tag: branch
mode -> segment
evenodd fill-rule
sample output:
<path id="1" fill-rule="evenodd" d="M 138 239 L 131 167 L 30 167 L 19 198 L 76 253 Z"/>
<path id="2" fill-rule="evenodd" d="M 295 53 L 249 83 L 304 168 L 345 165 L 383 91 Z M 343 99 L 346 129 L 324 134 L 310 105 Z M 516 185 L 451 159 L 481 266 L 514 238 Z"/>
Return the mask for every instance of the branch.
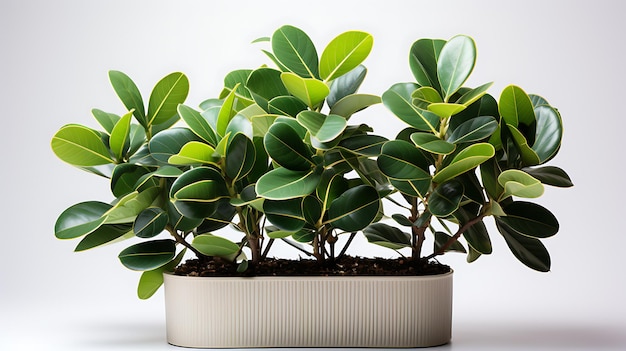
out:
<path id="1" fill-rule="evenodd" d="M 198 258 L 205 257 L 207 256 L 201 253 L 190 244 L 181 236 L 178 233 L 174 228 L 169 225 L 166 228 L 170 234 L 175 238 L 176 242 L 180 243 L 181 244 L 193 252 Z"/>
<path id="2" fill-rule="evenodd" d="M 481 213 L 481 214 L 467 222 L 463 226 L 459 227 L 458 231 L 441 247 L 437 251 L 426 257 L 423 259 L 428 260 L 440 255 L 444 254 L 447 249 L 455 242 L 459 239 L 462 234 L 473 225 L 481 221 L 486 215 L 485 213 Z"/>

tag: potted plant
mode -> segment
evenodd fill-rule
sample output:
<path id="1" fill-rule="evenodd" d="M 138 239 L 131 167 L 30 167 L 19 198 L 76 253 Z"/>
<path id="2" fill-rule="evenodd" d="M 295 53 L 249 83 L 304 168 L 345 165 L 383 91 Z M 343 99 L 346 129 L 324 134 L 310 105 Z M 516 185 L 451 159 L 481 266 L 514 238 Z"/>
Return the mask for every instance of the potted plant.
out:
<path id="1" fill-rule="evenodd" d="M 472 39 L 461 35 L 450 40 L 418 40 L 411 49 L 410 64 L 418 83 L 397 83 L 380 97 L 356 92 L 367 74 L 363 64 L 373 45 L 372 35 L 358 31 L 343 32 L 327 45 L 320 56 L 308 35 L 294 26 L 282 26 L 270 37 L 257 40 L 272 47 L 264 51 L 278 68 L 263 67 L 229 72 L 220 97 L 201 102 L 199 111 L 183 104 L 190 86 L 183 73 L 171 73 L 156 84 L 145 108 L 141 94 L 132 80 L 122 72 L 110 71 L 110 81 L 128 112 L 120 116 L 99 110 L 92 111 L 104 131 L 74 124 L 62 127 L 52 139 L 52 149 L 59 158 L 84 170 L 109 178 L 114 202 L 87 201 L 70 207 L 59 216 L 54 231 L 59 239 L 81 238 L 77 252 L 136 236 L 141 240 L 120 252 L 120 262 L 130 269 L 142 271 L 138 289 L 139 298 L 148 298 L 165 282 L 168 341 L 176 345 L 198 347 L 328 346 L 433 346 L 450 341 L 452 271 L 446 266 L 431 263 L 431 259 L 450 250 L 466 251 L 470 261 L 492 251 L 483 219 L 491 214 L 514 255 L 531 268 L 546 271 L 550 260 L 538 239 L 555 234 L 559 224 L 549 210 L 530 202 L 514 201 L 513 197 L 533 198 L 542 194 L 544 184 L 569 187 L 571 183 L 564 170 L 542 165 L 558 152 L 562 131 L 560 115 L 542 97 L 526 95 L 519 87 L 507 87 L 498 102 L 486 93 L 489 83 L 474 89 L 462 87 L 475 63 L 475 47 Z M 374 134 L 371 126 L 351 123 L 353 114 L 380 102 L 409 125 L 393 140 Z M 346 251 L 359 231 L 371 242 L 399 251 L 411 251 L 411 256 L 385 260 L 353 259 L 347 263 Z M 282 240 L 312 258 L 298 262 L 268 258 L 275 240 Z M 428 230 L 433 234 L 435 251 L 427 256 L 421 254 Z M 384 215 L 383 199 L 407 213 Z M 358 267 L 370 267 L 362 278 L 345 277 Z M 229 225 L 242 235 L 220 234 L 214 233 Z M 391 277 L 386 263 L 410 277 Z M 193 278 L 171 273 L 178 266 L 177 272 L 192 269 Z M 306 271 L 286 272 L 297 264 L 308 267 Z M 425 277 L 416 275 L 434 267 L 438 270 Z M 181 264 L 190 250 L 197 258 Z M 388 217 L 411 233 L 389 225 Z M 467 249 L 456 240 L 463 236 L 468 243 Z M 285 274 L 306 276 L 286 279 Z M 175 125 L 182 118 L 186 126 Z"/>

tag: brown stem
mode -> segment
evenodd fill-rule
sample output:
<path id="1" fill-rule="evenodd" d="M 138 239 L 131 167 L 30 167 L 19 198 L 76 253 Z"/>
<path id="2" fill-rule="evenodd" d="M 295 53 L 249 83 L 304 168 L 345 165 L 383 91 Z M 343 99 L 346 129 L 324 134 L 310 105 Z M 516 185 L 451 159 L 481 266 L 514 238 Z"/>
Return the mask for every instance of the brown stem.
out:
<path id="1" fill-rule="evenodd" d="M 168 225 L 166 228 L 169 233 L 174 237 L 176 241 L 184 246 L 188 249 L 192 251 L 198 258 L 207 257 L 201 253 L 185 240 L 172 226 Z"/>
<path id="2" fill-rule="evenodd" d="M 487 214 L 481 213 L 481 214 L 465 223 L 463 226 L 459 227 L 458 231 L 442 246 L 435 252 L 428 256 L 423 259 L 427 260 L 431 259 L 444 253 L 452 244 L 458 240 L 463 233 L 473 225 L 481 221 Z"/>

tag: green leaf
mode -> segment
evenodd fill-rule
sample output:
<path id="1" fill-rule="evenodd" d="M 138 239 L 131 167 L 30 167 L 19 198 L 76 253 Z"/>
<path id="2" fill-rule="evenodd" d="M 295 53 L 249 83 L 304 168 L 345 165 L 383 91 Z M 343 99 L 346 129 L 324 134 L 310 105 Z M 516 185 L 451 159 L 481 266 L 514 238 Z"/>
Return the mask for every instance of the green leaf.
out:
<path id="1" fill-rule="evenodd" d="M 541 196 L 544 192 L 544 188 L 541 182 L 527 173 L 520 170 L 510 169 L 501 173 L 498 177 L 498 183 L 505 189 L 501 199 L 511 196 L 516 196 L 526 198 L 536 198 Z"/>
<path id="2" fill-rule="evenodd" d="M 349 72 L 333 80 L 330 86 L 330 92 L 326 100 L 329 107 L 333 107 L 336 102 L 349 95 L 355 94 L 362 83 L 367 73 L 367 69 L 362 65 L 360 65 Z"/>
<path id="3" fill-rule="evenodd" d="M 152 187 L 139 192 L 130 193 L 119 199 L 115 204 L 105 215 L 108 217 L 105 223 L 109 224 L 130 223 L 134 222 L 136 216 L 146 208 L 150 207 L 160 193 L 160 189 L 156 187 Z"/>
<path id="4" fill-rule="evenodd" d="M 182 104 L 178 106 L 178 113 L 185 122 L 194 133 L 212 146 L 215 146 L 218 142 L 217 133 L 204 117 L 197 111 L 185 105 Z"/>
<path id="5" fill-rule="evenodd" d="M 142 126 L 147 127 L 148 123 L 146 119 L 145 112 L 144 103 L 140 93 L 137 87 L 130 77 L 119 71 L 110 70 L 109 73 L 109 79 L 116 93 L 128 111 L 133 110 L 133 114 L 137 120 Z"/>
<path id="6" fill-rule="evenodd" d="M 314 231 L 304 228 L 292 234 L 292 238 L 297 242 L 302 243 L 311 243 L 314 239 L 316 235 Z"/>
<path id="7" fill-rule="evenodd" d="M 328 82 L 349 72 L 361 64 L 368 57 L 373 45 L 373 36 L 367 33 L 359 31 L 349 31 L 339 35 L 335 38 L 327 45 L 322 54 L 320 60 L 320 74 L 321 78 Z"/>
<path id="8" fill-rule="evenodd" d="M 106 219 L 104 215 L 112 206 L 103 202 L 91 201 L 87 201 L 71 206 L 61 213 L 55 224 L 55 236 L 59 239 L 70 239 L 79 237 L 91 233 L 103 224 Z"/>
<path id="9" fill-rule="evenodd" d="M 269 101 L 278 96 L 285 96 L 289 94 L 281 79 L 281 72 L 277 70 L 269 68 L 260 68 L 253 71 L 250 75 L 246 83 L 246 86 L 250 91 L 255 102 L 268 113 L 270 112 L 269 105 Z"/>
<path id="10" fill-rule="evenodd" d="M 184 128 L 173 128 L 161 132 L 152 137 L 149 143 L 149 148 L 151 156 L 158 162 L 161 164 L 167 164 L 170 157 L 179 153 L 183 147 L 183 146 L 192 141 L 202 141 L 191 130 Z"/>
<path id="11" fill-rule="evenodd" d="M 474 142 L 479 141 L 488 137 L 491 136 L 498 127 L 498 122 L 492 116 L 480 116 L 469 120 L 460 124 L 450 135 L 447 140 L 448 142 L 458 144 Z"/>
<path id="12" fill-rule="evenodd" d="M 312 41 L 305 32 L 293 26 L 285 25 L 276 30 L 272 36 L 271 41 L 272 49 L 275 56 L 280 62 L 285 67 L 299 76 L 305 78 L 315 78 L 319 77 L 319 71 L 318 54 Z"/>
<path id="13" fill-rule="evenodd" d="M 535 121 L 535 115 L 533 105 L 530 98 L 520 87 L 513 85 L 508 85 L 502 92 L 499 101 L 499 112 L 502 119 L 508 124 L 517 128 L 520 123 L 530 127 Z"/>
<path id="14" fill-rule="evenodd" d="M 559 229 L 559 223 L 555 216 L 547 209 L 535 203 L 520 201 L 515 201 L 504 207 L 506 215 L 496 218 L 502 223 L 517 233 L 526 236 L 536 238 L 546 238 L 555 235 Z"/>
<path id="15" fill-rule="evenodd" d="M 293 234 L 293 232 L 280 230 L 276 230 L 274 231 L 267 231 L 267 236 L 271 239 L 281 239 L 289 237 Z"/>
<path id="16" fill-rule="evenodd" d="M 143 179 L 146 175 L 151 173 L 149 168 L 127 163 L 123 163 L 115 166 L 111 178 L 111 192 L 118 198 L 120 198 L 139 189 L 142 186 L 147 183 L 148 179 Z M 158 184 L 154 184 L 156 187 Z"/>
<path id="17" fill-rule="evenodd" d="M 359 155 L 369 157 L 373 157 L 378 156 L 381 152 L 382 146 L 389 140 L 384 137 L 376 135 L 357 135 L 341 140 L 339 146 L 349 150 L 353 153 Z"/>
<path id="18" fill-rule="evenodd" d="M 467 107 L 465 105 L 449 103 L 433 103 L 428 106 L 428 110 L 432 112 L 438 116 L 442 118 L 448 118 L 459 113 Z"/>
<path id="19" fill-rule="evenodd" d="M 429 105 L 433 103 L 443 103 L 443 100 L 438 91 L 432 87 L 428 86 L 424 86 L 419 88 L 412 93 L 412 103 L 420 109 L 427 110 Z"/>
<path id="20" fill-rule="evenodd" d="M 343 230 L 352 232 L 362 230 L 374 221 L 378 214 L 381 206 L 381 202 L 378 193 L 374 187 L 367 185 L 360 185 L 349 189 L 331 203 L 328 213 L 328 223 L 335 227 Z"/>
<path id="21" fill-rule="evenodd" d="M 240 101 L 244 100 L 246 105 L 252 104 L 253 102 L 252 96 L 245 86 L 248 78 L 252 71 L 248 69 L 241 69 L 239 70 L 231 71 L 225 76 L 224 81 L 224 90 L 227 96 L 230 91 L 235 90 L 236 97 Z M 224 98 L 224 96 L 220 96 L 220 98 Z"/>
<path id="22" fill-rule="evenodd" d="M 221 174 L 215 169 L 208 167 L 197 167 L 185 172 L 175 180 L 170 189 L 170 197 L 175 200 L 187 201 L 201 203 L 210 203 L 229 196 L 228 190 L 225 182 Z"/>
<path id="23" fill-rule="evenodd" d="M 504 238 L 510 250 L 517 259 L 529 268 L 542 272 L 547 272 L 550 270 L 551 262 L 549 254 L 544 245 L 537 239 L 517 234 L 517 233 L 506 226 L 502 225 L 496 220 L 497 228 Z"/>
<path id="24" fill-rule="evenodd" d="M 159 240 L 143 242 L 134 245 L 127 248 L 120 253 L 118 257 L 123 265 L 131 270 L 146 271 L 152 270 L 162 266 L 171 261 L 175 257 L 176 243 L 172 240 L 167 239 L 163 240 Z"/>
<path id="25" fill-rule="evenodd" d="M 485 95 L 487 91 L 493 84 L 493 82 L 489 82 L 478 87 L 470 90 L 462 95 L 455 103 L 464 105 L 468 107 L 472 104 L 477 101 Z"/>
<path id="26" fill-rule="evenodd" d="M 543 166 L 545 167 L 533 168 L 524 168 L 523 170 L 535 178 L 539 180 L 544 184 L 560 187 L 569 187 L 574 186 L 570 178 L 566 172 L 560 168 L 553 166 Z"/>
<path id="27" fill-rule="evenodd" d="M 422 86 L 429 86 L 441 92 L 441 85 L 440 85 L 437 73 L 437 62 L 442 49 L 446 42 L 445 40 L 425 39 L 420 39 L 413 43 L 411 47 L 409 61 L 411 70 L 418 83 Z"/>
<path id="28" fill-rule="evenodd" d="M 474 67 L 476 59 L 476 47 L 473 39 L 464 35 L 460 35 L 454 37 L 444 44 L 437 61 L 437 72 L 438 78 L 441 84 L 444 101 L 449 101 L 449 99 L 455 92 L 459 90 L 471 73 Z"/>
<path id="29" fill-rule="evenodd" d="M 209 256 L 227 257 L 239 252 L 239 246 L 235 243 L 225 238 L 217 236 L 210 234 L 203 234 L 195 237 L 193 240 L 191 245 L 201 253 L 204 255 Z"/>
<path id="30" fill-rule="evenodd" d="M 310 169 L 314 164 L 311 158 L 312 153 L 295 130 L 288 123 L 274 123 L 269 129 L 264 138 L 264 146 L 269 156 L 278 164 L 289 169 L 300 171 L 305 171 Z"/>
<path id="31" fill-rule="evenodd" d="M 563 132 L 563 128 L 560 115 L 557 110 L 549 106 L 542 105 L 535 108 L 534 110 L 537 123 L 535 140 L 532 148 L 539 158 L 539 163 L 542 164 L 553 158 L 557 153 L 560 148 Z"/>
<path id="32" fill-rule="evenodd" d="M 168 201 L 166 207 L 167 205 L 167 211 L 170 224 L 174 229 L 187 232 L 196 229 L 204 220 L 204 218 L 193 218 L 184 216 L 179 212 L 174 204 L 170 201 Z"/>
<path id="33" fill-rule="evenodd" d="M 231 139 L 226 151 L 225 164 L 224 169 L 227 177 L 234 182 L 243 178 L 253 169 L 256 157 L 256 152 L 254 144 L 248 137 L 241 133 L 237 133 Z"/>
<path id="34" fill-rule="evenodd" d="M 394 140 L 385 143 L 381 150 L 381 154 L 377 159 L 377 164 L 383 174 L 392 179 L 399 180 L 421 180 L 430 181 L 430 174 L 424 169 L 428 169 L 428 163 L 420 151 L 414 146 L 407 142 L 399 140 Z"/>
<path id="35" fill-rule="evenodd" d="M 321 200 L 323 209 L 326 210 L 330 207 L 330 204 L 344 192 L 349 189 L 348 181 L 339 173 L 331 169 L 328 169 L 323 172 L 319 183 L 316 190 L 317 197 Z"/>
<path id="36" fill-rule="evenodd" d="M 374 223 L 363 229 L 363 233 L 368 241 L 368 242 L 392 249 L 397 250 L 411 246 L 410 235 L 396 228 L 383 223 Z"/>
<path id="37" fill-rule="evenodd" d="M 428 209 L 430 213 L 438 217 L 443 218 L 447 217 L 453 214 L 459 207 L 464 194 L 464 187 L 462 183 L 456 180 L 451 180 L 436 187 L 435 189 L 429 197 L 428 202 Z"/>
<path id="38" fill-rule="evenodd" d="M 184 102 L 187 97 L 189 89 L 189 83 L 188 78 L 182 73 L 176 72 L 168 75 L 159 81 L 152 90 L 148 106 L 148 112 L 147 119 L 148 125 L 157 125 L 167 121 L 176 115 L 178 105 Z"/>
<path id="39" fill-rule="evenodd" d="M 307 109 L 307 104 L 300 99 L 293 96 L 279 96 L 274 98 L 269 101 L 269 112 L 275 115 L 279 115 L 295 117 L 298 113 Z"/>
<path id="40" fill-rule="evenodd" d="M 512 125 L 507 124 L 508 129 L 513 139 L 516 148 L 519 152 L 521 156 L 524 166 L 531 166 L 539 164 L 541 160 L 538 155 L 528 144 L 527 138 L 522 132 Z"/>
<path id="41" fill-rule="evenodd" d="M 150 298 L 160 287 L 163 283 L 164 280 L 163 273 L 173 271 L 174 269 L 182 260 L 186 251 L 187 250 L 182 250 L 174 259 L 165 265 L 156 269 L 148 271 L 144 271 L 141 276 L 138 284 L 137 293 L 139 298 L 144 300 Z"/>
<path id="42" fill-rule="evenodd" d="M 226 129 L 226 134 L 231 134 L 233 135 L 238 134 L 242 134 L 251 139 L 254 135 L 252 122 L 246 117 L 240 114 L 236 114 L 230 121 Z"/>
<path id="43" fill-rule="evenodd" d="M 74 166 L 85 167 L 108 164 L 113 162 L 108 149 L 104 143 L 99 133 L 89 128 L 79 125 L 72 124 L 62 127 L 53 137 L 51 143 L 52 150 L 60 159 Z"/>
<path id="44" fill-rule="evenodd" d="M 430 112 L 422 110 L 412 104 L 412 94 L 419 86 L 413 83 L 397 83 L 382 94 L 382 102 L 390 111 L 404 122 L 417 129 L 424 131 L 430 131 L 436 134 L 440 119 L 438 116 Z"/>
<path id="45" fill-rule="evenodd" d="M 434 154 L 443 155 L 447 155 L 452 153 L 456 149 L 456 145 L 445 141 L 440 139 L 436 136 L 430 133 L 413 133 L 410 137 L 412 142 L 419 148 L 426 151 Z"/>
<path id="46" fill-rule="evenodd" d="M 493 249 L 492 246 L 487 229 L 483 221 L 481 221 L 476 223 L 467 229 L 463 234 L 463 236 L 467 242 L 470 248 L 470 252 L 471 254 L 473 250 L 480 254 L 491 254 Z"/>
<path id="47" fill-rule="evenodd" d="M 474 168 L 491 158 L 495 155 L 495 149 L 491 144 L 485 143 L 480 143 L 471 145 L 460 152 L 454 157 L 450 164 L 435 174 L 432 180 L 436 183 L 442 183 Z"/>
<path id="48" fill-rule="evenodd" d="M 285 72 L 281 74 L 281 79 L 289 92 L 293 95 L 307 104 L 311 109 L 323 102 L 329 93 L 329 87 L 323 82 L 314 78 L 303 78 L 291 72 Z"/>
<path id="49" fill-rule="evenodd" d="M 92 109 L 92 113 L 94 117 L 98 122 L 110 135 L 114 127 L 118 122 L 120 120 L 120 116 L 112 113 L 108 113 L 98 109 Z"/>
<path id="50" fill-rule="evenodd" d="M 226 130 L 231 120 L 235 114 L 234 108 L 235 100 L 235 90 L 232 90 L 224 100 L 223 104 L 220 108 L 217 118 L 216 125 L 216 131 L 218 135 L 222 136 L 226 135 Z"/>
<path id="51" fill-rule="evenodd" d="M 137 217 L 133 225 L 133 231 L 137 237 L 144 238 L 151 238 L 161 233 L 165 228 L 169 221 L 167 214 L 168 213 L 157 207 L 152 207 L 144 210 Z"/>
<path id="52" fill-rule="evenodd" d="M 261 197 L 272 200 L 283 200 L 306 196 L 312 193 L 316 188 L 320 180 L 321 172 L 316 169 L 305 171 L 294 171 L 284 168 L 277 168 L 263 175 L 256 183 L 256 193 Z"/>
<path id="53" fill-rule="evenodd" d="M 434 241 L 434 247 L 433 252 L 439 251 L 452 237 L 444 232 L 438 231 L 434 235 L 435 240 Z M 465 247 L 457 240 L 452 243 L 446 250 L 446 252 L 453 251 L 458 252 L 467 253 Z"/>
<path id="54" fill-rule="evenodd" d="M 321 143 L 332 141 L 342 134 L 347 126 L 347 120 L 343 117 L 336 115 L 327 115 L 312 111 L 303 111 L 297 115 L 296 119 L 300 124 L 308 130 L 312 137 L 316 138 Z"/>
<path id="55" fill-rule="evenodd" d="M 382 102 L 381 98 L 375 95 L 361 94 L 352 94 L 345 97 L 335 103 L 330 110 L 330 114 L 338 115 L 348 119 L 355 113 L 360 111 L 368 107 Z"/>
<path id="56" fill-rule="evenodd" d="M 86 235 L 75 248 L 75 252 L 79 252 L 88 250 L 107 244 L 116 242 L 119 240 L 127 239 L 134 236 L 131 227 L 128 225 L 103 225 L 94 231 Z"/>
<path id="57" fill-rule="evenodd" d="M 191 141 L 184 145 L 176 155 L 173 155 L 168 159 L 168 163 L 174 165 L 194 165 L 216 163 L 220 158 L 215 156 L 215 149 L 209 145 L 198 141 Z"/>
<path id="58" fill-rule="evenodd" d="M 278 201 L 272 200 L 266 200 L 263 204 L 263 211 L 268 220 L 276 227 L 284 231 L 295 232 L 303 228 L 305 224 L 305 219 L 302 207 L 303 198 L 293 198 L 295 199 L 282 200 Z"/>

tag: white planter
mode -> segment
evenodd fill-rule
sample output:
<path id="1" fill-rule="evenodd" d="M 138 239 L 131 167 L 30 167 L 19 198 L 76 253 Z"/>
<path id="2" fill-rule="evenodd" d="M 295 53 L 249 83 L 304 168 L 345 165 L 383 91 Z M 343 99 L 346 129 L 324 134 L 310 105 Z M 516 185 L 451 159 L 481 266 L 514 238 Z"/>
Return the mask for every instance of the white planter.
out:
<path id="1" fill-rule="evenodd" d="M 452 272 L 443 275 L 419 277 L 265 277 L 243 278 L 188 277 L 165 274 L 165 286 L 167 341 L 172 345 L 202 348 L 292 347 L 426 347 L 448 343 L 451 337 L 452 299 Z"/>

